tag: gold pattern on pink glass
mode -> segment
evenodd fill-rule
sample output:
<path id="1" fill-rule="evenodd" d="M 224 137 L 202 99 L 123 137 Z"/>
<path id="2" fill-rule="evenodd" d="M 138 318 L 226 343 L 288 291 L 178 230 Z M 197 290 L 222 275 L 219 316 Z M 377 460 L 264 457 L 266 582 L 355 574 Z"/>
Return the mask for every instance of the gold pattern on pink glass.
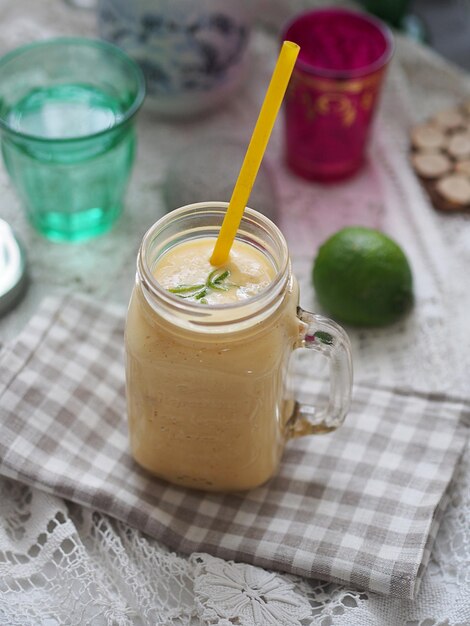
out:
<path id="1" fill-rule="evenodd" d="M 376 88 L 381 81 L 383 70 L 381 70 L 368 77 L 354 79 L 350 79 L 342 81 L 337 79 L 319 78 L 307 75 L 294 70 L 291 82 L 293 87 L 300 84 L 317 89 L 319 91 L 331 91 L 332 87 L 336 92 L 345 92 L 354 94 L 358 94 L 366 89 Z"/>
<path id="2" fill-rule="evenodd" d="M 305 113 L 308 120 L 312 120 L 319 115 L 335 115 L 339 117 L 343 126 L 348 127 L 352 125 L 356 118 L 357 113 L 356 108 L 349 98 L 343 94 L 335 93 L 326 93 L 314 98 L 311 93 L 305 92 L 302 95 L 302 99 L 305 109 Z"/>

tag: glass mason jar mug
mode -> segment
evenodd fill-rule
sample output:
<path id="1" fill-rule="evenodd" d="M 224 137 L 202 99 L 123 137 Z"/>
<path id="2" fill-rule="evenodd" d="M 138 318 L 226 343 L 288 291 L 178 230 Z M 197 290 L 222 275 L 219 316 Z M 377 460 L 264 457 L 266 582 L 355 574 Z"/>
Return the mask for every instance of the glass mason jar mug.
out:
<path id="1" fill-rule="evenodd" d="M 210 305 L 184 299 L 166 290 L 156 281 L 153 272 L 158 260 L 173 246 L 203 237 L 217 237 L 227 207 L 226 203 L 206 202 L 186 206 L 169 213 L 152 226 L 144 237 L 138 254 L 136 283 L 131 298 L 126 325 L 126 387 L 132 455 L 139 464 L 157 476 L 182 486 L 213 491 L 247 490 L 262 484 L 276 473 L 286 441 L 297 436 L 332 431 L 342 424 L 349 407 L 352 385 L 351 345 L 345 331 L 331 320 L 302 310 L 298 305 L 299 295 L 298 284 L 292 273 L 287 246 L 282 233 L 269 219 L 247 207 L 236 238 L 263 252 L 277 272 L 268 287 L 253 297 L 228 304 Z M 318 408 L 296 402 L 289 381 L 291 357 L 296 348 L 314 349 L 326 356 L 330 363 L 330 393 L 326 407 Z"/>

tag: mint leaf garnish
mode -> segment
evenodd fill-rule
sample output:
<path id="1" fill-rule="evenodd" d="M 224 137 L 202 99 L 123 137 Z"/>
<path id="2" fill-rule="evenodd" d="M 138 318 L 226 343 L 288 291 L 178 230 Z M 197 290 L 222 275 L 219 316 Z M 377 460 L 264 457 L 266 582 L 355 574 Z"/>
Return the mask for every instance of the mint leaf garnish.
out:
<path id="1" fill-rule="evenodd" d="M 193 298 L 203 304 L 208 304 L 206 297 L 211 290 L 220 291 L 226 291 L 231 287 L 236 285 L 225 281 L 230 277 L 230 270 L 227 269 L 222 271 L 220 269 L 216 269 L 211 271 L 205 282 L 192 285 L 184 284 L 180 284 L 173 288 L 169 288 L 168 291 L 182 298 Z"/>

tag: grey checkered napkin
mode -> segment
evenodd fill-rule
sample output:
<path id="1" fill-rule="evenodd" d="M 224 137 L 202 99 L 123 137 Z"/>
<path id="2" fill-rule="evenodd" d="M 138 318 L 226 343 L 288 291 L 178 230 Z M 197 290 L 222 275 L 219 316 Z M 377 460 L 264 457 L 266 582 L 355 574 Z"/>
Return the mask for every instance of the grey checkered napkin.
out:
<path id="1" fill-rule="evenodd" d="M 348 584 L 385 594 L 411 599 L 416 593 L 445 502 L 445 494 L 467 434 L 460 419 L 470 408 L 463 400 L 434 393 L 426 394 L 377 386 L 356 385 L 353 408 L 343 427 L 330 435 L 302 438 L 288 443 L 279 474 L 266 485 L 251 492 L 227 495 L 209 494 L 177 488 L 146 474 L 129 456 L 124 391 L 123 342 L 124 313 L 121 309 L 98 306 L 78 296 L 46 301 L 17 340 L 0 354 L 0 473 L 118 518 L 184 553 L 203 552 L 276 570 Z"/>

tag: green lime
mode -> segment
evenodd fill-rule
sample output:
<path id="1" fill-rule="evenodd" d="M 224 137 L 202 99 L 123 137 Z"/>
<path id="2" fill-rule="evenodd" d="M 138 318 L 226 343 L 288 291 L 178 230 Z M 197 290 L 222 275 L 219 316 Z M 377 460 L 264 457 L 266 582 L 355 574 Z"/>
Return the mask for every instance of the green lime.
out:
<path id="1" fill-rule="evenodd" d="M 313 268 L 313 284 L 320 304 L 328 314 L 342 322 L 358 326 L 383 326 L 395 321 L 411 308 L 413 301 L 412 273 L 407 258 L 398 244 L 380 231 L 364 227 L 356 226 L 344 228 L 333 235 L 320 246 Z"/>

